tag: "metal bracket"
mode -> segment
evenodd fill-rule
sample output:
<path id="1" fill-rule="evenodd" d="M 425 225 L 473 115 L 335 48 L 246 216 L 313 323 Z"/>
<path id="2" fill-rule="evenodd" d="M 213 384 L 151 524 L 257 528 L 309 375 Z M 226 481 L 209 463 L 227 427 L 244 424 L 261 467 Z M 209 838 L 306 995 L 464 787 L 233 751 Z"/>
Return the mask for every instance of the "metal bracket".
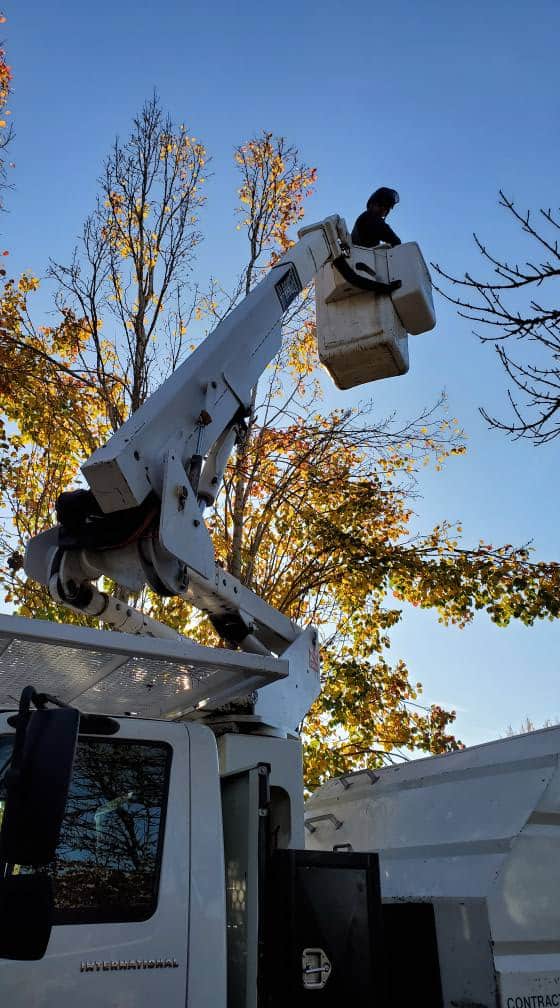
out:
<path id="1" fill-rule="evenodd" d="M 214 549 L 196 497 L 188 479 L 178 451 L 172 450 L 167 453 L 164 464 L 164 468 L 159 535 L 160 543 L 171 556 L 184 564 L 209 581 L 214 578 Z"/>

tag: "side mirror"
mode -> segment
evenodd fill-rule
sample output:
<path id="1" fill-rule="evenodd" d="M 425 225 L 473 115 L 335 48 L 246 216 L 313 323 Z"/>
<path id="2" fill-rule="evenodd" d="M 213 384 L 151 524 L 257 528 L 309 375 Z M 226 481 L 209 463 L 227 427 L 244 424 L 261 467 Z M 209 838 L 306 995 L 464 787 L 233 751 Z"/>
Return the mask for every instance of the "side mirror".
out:
<path id="1" fill-rule="evenodd" d="M 15 960 L 39 960 L 45 955 L 51 932 L 54 904 L 52 881 L 47 873 L 25 874 L 10 874 L 14 866 L 37 868 L 46 865 L 53 860 L 60 836 L 75 755 L 80 721 L 80 712 L 72 708 L 44 709 L 48 701 L 59 704 L 55 699 L 36 692 L 32 687 L 25 687 L 21 696 L 18 715 L 9 721 L 16 729 L 12 759 L 6 774 L 6 798 L 0 831 L 0 923 L 0 958 Z M 39 709 L 30 712 L 31 702 Z"/>
<path id="2" fill-rule="evenodd" d="M 44 874 L 14 875 L 0 879 L 0 958 L 12 960 L 37 960 L 42 958 L 46 951 L 51 931 L 53 911 L 53 895 L 51 878 Z"/>
<path id="3" fill-rule="evenodd" d="M 53 859 L 59 839 L 69 787 L 77 741 L 80 718 L 80 712 L 74 708 L 39 709 L 31 713 L 29 707 L 31 700 L 44 704 L 46 698 L 36 694 L 30 686 L 23 691 L 16 722 L 16 734 L 12 762 L 6 776 L 6 800 L 0 835 L 0 862 L 36 867 L 45 865 Z"/>

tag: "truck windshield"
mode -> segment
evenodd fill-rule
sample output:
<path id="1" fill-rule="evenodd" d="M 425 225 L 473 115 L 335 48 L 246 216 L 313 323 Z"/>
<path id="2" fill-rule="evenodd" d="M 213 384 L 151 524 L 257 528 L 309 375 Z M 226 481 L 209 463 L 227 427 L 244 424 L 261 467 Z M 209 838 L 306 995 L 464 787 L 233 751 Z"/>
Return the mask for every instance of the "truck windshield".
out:
<path id="1" fill-rule="evenodd" d="M 167 744 L 138 741 L 80 737 L 61 836 L 54 861 L 49 867 L 55 891 L 55 924 L 144 920 L 151 916 L 156 909 L 164 821 L 171 750 Z M 9 759 L 14 735 L 0 737 L 0 772 Z M 0 823 L 4 807 L 5 783 L 0 779 Z M 25 865 L 18 869 L 25 873 Z"/>

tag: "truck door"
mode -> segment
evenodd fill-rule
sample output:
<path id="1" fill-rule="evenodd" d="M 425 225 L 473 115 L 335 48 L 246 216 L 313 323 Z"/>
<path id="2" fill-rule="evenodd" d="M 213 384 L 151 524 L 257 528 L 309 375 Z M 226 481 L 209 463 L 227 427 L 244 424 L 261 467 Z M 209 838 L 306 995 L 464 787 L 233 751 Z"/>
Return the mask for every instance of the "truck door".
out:
<path id="1" fill-rule="evenodd" d="M 183 1007 L 186 1002 L 189 900 L 189 735 L 186 725 L 118 718 L 118 731 L 112 735 L 80 735 L 60 842 L 50 870 L 54 883 L 55 920 L 46 954 L 39 962 L 0 961 L 1 1002 L 13 1008 L 100 1008 L 124 1008 Z M 7 763 L 14 737 L 5 714 L 0 714 L 0 769 Z M 0 817 L 5 795 L 0 781 Z M 25 865 L 16 870 L 25 873 Z"/>

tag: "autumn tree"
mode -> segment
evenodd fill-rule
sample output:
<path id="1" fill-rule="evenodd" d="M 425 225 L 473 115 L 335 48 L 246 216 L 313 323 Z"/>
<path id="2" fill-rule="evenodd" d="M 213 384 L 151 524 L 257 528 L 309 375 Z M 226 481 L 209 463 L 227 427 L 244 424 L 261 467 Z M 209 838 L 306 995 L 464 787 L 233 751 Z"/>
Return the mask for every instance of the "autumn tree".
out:
<path id="1" fill-rule="evenodd" d="M 6 357 L 7 365 L 0 368 L 0 390 L 1 424 L 0 493 L 3 507 L 11 516 L 11 523 L 5 523 L 1 542 L 6 600 L 11 602 L 14 589 L 22 612 L 28 615 L 54 615 L 54 606 L 44 590 L 31 582 L 21 580 L 22 556 L 26 540 L 52 523 L 53 506 L 58 494 L 74 480 L 80 463 L 109 433 L 104 407 L 92 376 L 80 368 L 79 356 L 88 338 L 87 328 L 68 314 L 57 326 L 35 326 L 29 312 L 29 300 L 39 285 L 36 278 L 24 274 L 18 281 L 6 280 L 0 302 L 0 357 Z"/>
<path id="2" fill-rule="evenodd" d="M 474 239 L 487 271 L 487 276 L 477 277 L 468 272 L 458 278 L 434 263 L 437 273 L 452 286 L 439 291 L 451 303 L 457 307 L 460 316 L 478 324 L 476 332 L 482 343 L 492 343 L 506 377 L 510 418 L 500 419 L 481 407 L 481 412 L 488 424 L 518 438 L 526 438 L 537 444 L 547 443 L 560 435 L 560 309 L 554 289 L 560 274 L 560 249 L 558 243 L 560 216 L 549 208 L 541 208 L 535 218 L 530 211 L 520 211 L 512 200 L 500 190 L 499 203 L 528 239 L 527 250 L 519 253 L 530 258 L 524 261 L 496 254 L 475 234 Z"/>
<path id="3" fill-rule="evenodd" d="M 141 404 L 150 390 L 174 368 L 182 351 L 191 305 L 185 291 L 199 234 L 196 217 L 203 200 L 205 150 L 183 125 L 175 128 L 154 95 L 135 119 L 127 141 L 116 140 L 103 168 L 97 205 L 85 223 L 80 242 L 68 265 L 51 262 L 50 275 L 56 286 L 57 323 L 49 326 L 35 325 L 28 303 L 39 283 L 30 275 L 6 282 L 0 305 L 0 356 L 12 365 L 2 369 L 0 400 L 3 414 L 10 422 L 10 435 L 4 434 L 1 490 L 14 520 L 6 538 L 12 573 L 19 568 L 24 540 L 52 522 L 53 505 L 60 492 L 75 479 L 80 463 Z M 54 607 L 41 587 L 12 579 L 7 598 L 15 591 L 23 612 L 54 616 Z"/>
<path id="4" fill-rule="evenodd" d="M 558 568 L 532 562 L 526 549 L 480 543 L 474 550 L 460 544 L 460 525 L 444 521 L 424 536 L 412 530 L 416 475 L 424 462 L 440 468 L 448 457 L 464 450 L 457 422 L 448 420 L 441 402 L 413 419 L 376 417 L 373 402 L 346 409 L 326 408 L 316 353 L 311 291 L 306 291 L 286 319 L 284 347 L 253 393 L 253 409 L 228 470 L 222 494 L 207 517 L 220 563 L 267 600 L 295 619 L 319 625 L 323 644 L 323 693 L 304 725 L 309 784 L 328 774 L 392 759 L 404 746 L 439 752 L 457 744 L 448 730 L 454 713 L 419 705 L 419 690 L 401 661 L 389 662 L 390 629 L 400 618 L 398 599 L 434 609 L 442 620 L 464 625 L 481 608 L 500 624 L 558 615 Z M 69 265 L 52 264 L 60 318 L 54 328 L 34 326 L 28 306 L 36 281 L 29 277 L 7 286 L 0 307 L 9 319 L 0 331 L 4 352 L 21 353 L 22 395 L 16 373 L 3 391 L 1 406 L 11 425 L 5 444 L 1 490 L 13 517 L 16 543 L 52 521 L 53 503 L 83 458 L 138 405 L 184 353 L 187 324 L 192 307 L 185 276 L 198 239 L 196 212 L 200 203 L 204 150 L 184 129 L 174 130 L 153 99 L 137 119 L 127 144 L 116 143 L 102 175 L 100 199 L 84 230 L 82 243 Z M 247 293 L 290 243 L 316 175 L 284 140 L 267 132 L 238 147 L 235 156 L 240 174 L 237 225 L 247 238 L 247 260 L 232 291 L 213 279 L 206 294 L 197 298 L 196 314 L 211 327 Z M 151 614 L 206 642 L 213 632 L 180 598 L 165 600 L 148 594 L 141 601 Z M 5 583 L 18 611 L 61 618 L 44 594 L 13 568 L 5 572 Z"/>

